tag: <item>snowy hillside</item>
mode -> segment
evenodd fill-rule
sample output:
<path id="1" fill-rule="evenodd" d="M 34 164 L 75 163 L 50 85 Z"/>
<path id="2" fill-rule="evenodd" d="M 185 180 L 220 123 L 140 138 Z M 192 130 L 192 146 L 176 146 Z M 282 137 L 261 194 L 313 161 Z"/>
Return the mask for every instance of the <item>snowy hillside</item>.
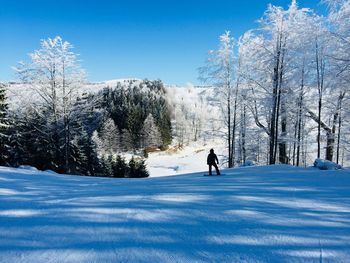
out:
<path id="1" fill-rule="evenodd" d="M 10 107 L 15 109 L 21 105 L 25 105 L 27 103 L 31 102 L 36 102 L 41 100 L 41 98 L 38 94 L 37 89 L 34 85 L 24 84 L 22 83 L 13 82 L 9 83 L 8 82 L 7 93 Z M 137 86 L 142 82 L 142 80 L 136 79 L 119 79 L 111 80 L 100 82 L 94 82 L 86 83 L 77 90 L 80 95 L 84 93 L 96 93 L 104 88 L 109 87 L 115 87 L 119 85 L 124 88 L 132 87 Z"/>
<path id="2" fill-rule="evenodd" d="M 169 151 L 149 154 L 147 161 L 147 166 L 150 176 L 161 176 L 201 171 L 206 168 L 206 157 L 210 148 L 214 148 L 220 156 L 226 154 L 225 143 L 222 133 L 218 134 L 218 130 L 222 129 L 223 124 L 218 116 L 221 116 L 218 98 L 215 96 L 213 87 L 196 87 L 189 85 L 186 87 L 173 86 L 167 85 L 166 90 L 165 98 L 168 102 L 171 110 L 173 140 Z M 106 87 L 111 87 L 119 89 L 148 89 L 142 84 L 142 80 L 134 79 L 118 79 L 95 83 L 90 83 L 85 85 L 79 89 L 79 94 L 88 93 L 96 94 Z M 30 98 L 30 103 L 41 100 L 33 87 L 25 84 L 11 83 L 8 87 L 8 95 L 10 108 L 15 109 L 26 104 L 26 100 Z M 124 152 L 121 154 L 129 160 L 133 154 L 129 152 Z M 107 145 L 112 148 L 110 141 Z M 171 149 L 178 148 L 175 152 Z M 108 129 L 108 133 L 114 130 Z M 96 117 L 96 122 L 98 122 L 98 117 Z M 225 160 L 224 155 L 221 160 Z"/>
<path id="3" fill-rule="evenodd" d="M 20 169 L 0 167 L 0 262 L 191 262 L 349 262 L 350 254 L 350 174 L 349 170 L 337 171 L 323 171 L 285 166 L 267 166 L 226 170 L 224 176 L 203 177 L 202 173 L 134 180 L 70 176 Z"/>

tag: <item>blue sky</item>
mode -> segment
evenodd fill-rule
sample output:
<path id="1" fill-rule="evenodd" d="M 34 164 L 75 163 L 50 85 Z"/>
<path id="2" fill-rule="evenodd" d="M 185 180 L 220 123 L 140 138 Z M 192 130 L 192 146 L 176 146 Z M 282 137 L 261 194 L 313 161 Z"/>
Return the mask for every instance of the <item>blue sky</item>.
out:
<path id="1" fill-rule="evenodd" d="M 111 79 L 134 77 L 139 78 L 160 79 L 169 84 L 199 83 L 197 79 L 198 75 L 197 68 L 203 65 L 208 50 L 216 48 L 219 35 L 229 29 L 236 38 L 247 30 L 256 26 L 255 21 L 260 18 L 269 3 L 286 7 L 290 4 L 290 0 L 203 0 L 199 1 L 189 0 L 147 0 L 143 1 L 121 0 L 55 0 L 0 0 L 0 80 L 13 80 L 15 77 L 11 68 L 20 60 L 28 60 L 28 53 L 40 47 L 40 40 L 58 35 L 75 45 L 74 51 L 80 55 L 81 63 L 86 70 L 90 81 L 99 81 Z M 299 0 L 299 6 L 312 8 L 317 10 L 321 8 L 316 0 Z"/>

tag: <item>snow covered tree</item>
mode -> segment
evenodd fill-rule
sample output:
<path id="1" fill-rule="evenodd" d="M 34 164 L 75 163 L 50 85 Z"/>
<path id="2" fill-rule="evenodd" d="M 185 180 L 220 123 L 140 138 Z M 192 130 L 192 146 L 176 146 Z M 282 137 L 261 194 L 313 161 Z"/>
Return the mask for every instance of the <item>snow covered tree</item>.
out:
<path id="1" fill-rule="evenodd" d="M 233 91 L 233 86 L 236 68 L 234 58 L 234 41 L 229 32 L 228 31 L 220 36 L 220 43 L 218 49 L 209 52 L 209 57 L 205 66 L 200 68 L 200 79 L 206 82 L 209 82 L 218 88 L 218 95 L 222 98 L 221 105 L 222 111 L 226 127 L 227 144 L 228 152 L 228 167 L 232 167 L 234 164 L 234 155 L 233 142 L 235 139 L 235 132 L 236 128 L 233 124 L 233 120 L 236 116 L 237 112 L 235 111 L 238 109 L 233 110 L 233 104 L 236 103 L 237 98 Z"/>
<path id="2" fill-rule="evenodd" d="M 71 124 L 77 120 L 72 119 L 81 116 L 80 114 L 72 114 L 74 110 L 77 96 L 77 90 L 83 83 L 85 79 L 85 74 L 78 63 L 76 54 L 72 52 L 72 46 L 68 41 L 64 41 L 58 36 L 53 39 L 49 38 L 41 41 L 41 48 L 30 54 L 31 63 L 23 63 L 22 61 L 16 69 L 17 74 L 24 82 L 29 84 L 36 92 L 41 99 L 40 103 L 37 103 L 32 105 L 36 112 L 40 112 L 39 117 L 45 118 L 47 128 L 45 132 L 48 132 L 50 140 L 48 142 L 54 150 L 54 157 L 60 170 L 70 173 L 71 149 L 75 129 Z M 38 132 L 44 132 L 41 128 Z"/>
<path id="3" fill-rule="evenodd" d="M 256 125 L 265 131 L 269 139 L 269 163 L 272 164 L 276 163 L 277 157 L 280 163 L 288 163 L 290 160 L 289 151 L 290 147 L 291 133 L 293 125 L 292 113 L 294 112 L 296 99 L 298 93 L 296 87 L 302 85 L 295 80 L 300 79 L 300 64 L 304 60 L 302 51 L 303 44 L 305 49 L 306 44 L 312 31 L 312 24 L 314 21 L 314 14 L 308 9 L 298 8 L 296 1 L 293 0 L 288 9 L 283 8 L 270 5 L 260 21 L 260 26 L 258 29 L 249 31 L 243 36 L 240 42 L 240 57 L 242 57 L 243 63 L 242 70 L 246 84 L 250 89 L 250 93 L 247 97 L 250 101 L 248 105 L 253 115 Z"/>
<path id="4" fill-rule="evenodd" d="M 161 146 L 162 142 L 161 135 L 158 128 L 155 123 L 155 121 L 152 115 L 150 113 L 145 120 L 143 125 L 141 134 L 142 138 L 142 148 L 157 147 Z"/>
<path id="5" fill-rule="evenodd" d="M 339 161 L 339 151 L 342 123 L 342 118 L 345 108 L 342 106 L 345 104 L 350 82 L 349 76 L 349 55 L 350 47 L 349 43 L 350 39 L 350 31 L 348 25 L 350 13 L 350 1 L 336 0 L 328 0 L 323 2 L 329 3 L 330 12 L 328 17 L 316 20 L 314 25 L 313 32 L 309 34 L 313 39 L 313 47 L 308 49 L 310 53 L 314 53 L 314 65 L 310 68 L 314 70 L 315 80 L 315 84 L 311 85 L 311 88 L 316 90 L 318 95 L 317 104 L 317 108 L 311 103 L 305 104 L 306 112 L 306 116 L 312 119 L 317 124 L 317 158 L 321 158 L 321 151 L 323 140 L 322 134 L 325 133 L 325 159 L 332 161 L 335 153 L 335 144 L 337 140 L 337 161 Z"/>
<path id="6" fill-rule="evenodd" d="M 113 154 L 117 153 L 121 151 L 120 136 L 119 130 L 112 119 L 108 118 L 107 120 L 103 122 L 102 126 L 99 133 L 98 134 L 96 130 L 93 135 L 93 139 L 95 143 L 97 146 L 98 151 L 101 155 L 108 154 Z"/>
<path id="7" fill-rule="evenodd" d="M 332 160 L 334 153 L 331 151 L 335 149 L 335 147 L 331 145 L 335 143 L 335 132 L 338 127 L 338 136 L 337 141 L 338 143 L 336 157 L 338 163 L 339 161 L 339 147 L 341 135 L 342 121 L 342 115 L 346 115 L 344 105 L 349 92 L 350 82 L 350 29 L 349 25 L 350 21 L 350 0 L 327 0 L 326 2 L 329 4 L 330 10 L 328 18 L 331 40 L 331 44 L 333 48 L 326 50 L 328 51 L 327 55 L 330 59 L 333 70 L 332 75 L 333 79 L 333 89 L 337 95 L 337 99 L 333 111 L 333 122 L 331 130 L 330 141 L 327 145 L 327 150 L 326 154 L 327 160 Z"/>

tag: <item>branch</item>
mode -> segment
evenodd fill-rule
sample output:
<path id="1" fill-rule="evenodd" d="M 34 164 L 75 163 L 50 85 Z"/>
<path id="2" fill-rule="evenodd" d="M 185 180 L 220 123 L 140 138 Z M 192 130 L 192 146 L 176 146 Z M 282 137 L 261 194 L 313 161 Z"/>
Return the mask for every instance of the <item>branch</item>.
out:
<path id="1" fill-rule="evenodd" d="M 309 109 L 305 107 L 306 110 L 309 115 L 308 117 L 309 117 L 317 123 L 320 124 L 320 125 L 326 132 L 331 133 L 332 131 L 330 127 L 321 120 L 319 120 L 317 115 L 312 111 Z"/>
<path id="2" fill-rule="evenodd" d="M 268 135 L 270 136 L 270 132 L 269 129 L 264 126 L 260 121 L 258 115 L 257 103 L 255 97 L 254 90 L 255 89 L 251 88 L 253 94 L 254 106 L 246 105 L 250 108 L 254 118 L 255 122 L 258 127 L 263 129 L 267 134 Z"/>

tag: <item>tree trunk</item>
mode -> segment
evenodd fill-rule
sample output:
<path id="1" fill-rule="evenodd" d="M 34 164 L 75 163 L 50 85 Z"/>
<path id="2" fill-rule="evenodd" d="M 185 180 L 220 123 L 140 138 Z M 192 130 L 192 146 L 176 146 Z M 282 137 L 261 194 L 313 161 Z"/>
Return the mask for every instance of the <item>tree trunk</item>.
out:
<path id="1" fill-rule="evenodd" d="M 298 128 L 297 143 L 296 160 L 296 166 L 300 166 L 300 155 L 301 141 L 301 137 L 302 131 L 301 133 L 302 127 L 302 106 L 301 106 L 300 106 L 299 110 L 298 123 Z M 300 104 L 302 105 L 302 101 L 301 100 Z"/>
<path id="2" fill-rule="evenodd" d="M 235 156 L 236 150 L 235 152 L 236 146 L 236 129 L 237 123 L 236 125 L 237 119 L 237 97 L 235 97 L 234 108 L 233 120 L 232 131 L 232 139 L 231 143 L 232 143 L 231 147 L 232 153 L 232 168 L 235 164 Z"/>
<path id="3" fill-rule="evenodd" d="M 275 159 L 276 129 L 277 129 L 276 125 L 278 102 L 278 88 L 279 70 L 280 64 L 279 66 L 280 60 L 280 49 L 278 49 L 277 54 L 276 60 L 276 64 L 274 69 L 273 82 L 273 92 L 272 99 L 273 103 L 271 111 L 270 127 L 270 131 L 269 154 L 269 164 L 275 164 Z"/>
<path id="4" fill-rule="evenodd" d="M 318 106 L 318 125 L 317 142 L 317 158 L 320 158 L 321 142 L 320 143 L 321 139 L 321 124 L 320 126 L 321 121 L 321 117 L 322 101 L 322 97 L 319 97 Z"/>
<path id="5" fill-rule="evenodd" d="M 235 164 L 236 145 L 236 138 L 237 120 L 237 114 L 238 100 L 239 86 L 240 78 L 238 77 L 237 79 L 235 92 L 234 105 L 233 121 L 232 134 L 232 147 L 231 147 L 233 155 L 232 166 L 236 165 Z M 240 61 L 239 63 L 239 68 L 240 66 Z"/>
<path id="6" fill-rule="evenodd" d="M 325 155 L 326 160 L 333 161 L 334 150 L 335 138 L 336 124 L 337 124 L 343 99 L 344 99 L 346 92 L 341 91 L 338 97 L 337 102 L 337 106 L 333 115 L 333 117 L 332 128 L 331 128 L 319 119 L 311 110 L 307 110 L 311 118 L 319 124 L 326 132 L 327 141 L 326 150 L 326 157 Z"/>
<path id="7" fill-rule="evenodd" d="M 232 166 L 232 156 L 231 141 L 232 137 L 231 139 L 231 104 L 230 106 L 231 101 L 230 94 L 228 94 L 227 103 L 227 114 L 228 122 L 227 126 L 228 132 L 228 136 L 227 140 L 228 146 L 228 167 L 231 168 Z M 229 89 L 228 92 L 230 93 Z"/>
<path id="8" fill-rule="evenodd" d="M 342 105 L 340 103 L 339 115 L 338 128 L 337 145 L 336 162 L 338 164 L 339 164 L 340 146 L 341 135 L 342 121 L 342 117 L 341 113 L 342 109 Z"/>
<path id="9" fill-rule="evenodd" d="M 334 144 L 335 142 L 334 134 L 331 132 L 327 132 L 327 138 L 326 155 L 326 160 L 333 161 Z"/>
<path id="10" fill-rule="evenodd" d="M 281 126 L 281 137 L 279 141 L 279 162 L 283 164 L 287 164 L 288 162 L 286 139 L 287 127 L 287 120 L 284 107 L 281 107 L 282 111 Z"/>
<path id="11" fill-rule="evenodd" d="M 296 156 L 297 140 L 297 132 L 299 120 L 298 117 L 298 113 L 297 115 L 296 122 L 294 126 L 294 130 L 293 143 L 293 147 L 292 160 L 292 164 L 293 166 L 296 165 Z"/>
<path id="12" fill-rule="evenodd" d="M 322 57 L 321 56 L 319 50 L 318 39 L 316 38 L 315 42 L 316 48 L 315 46 L 316 54 L 316 66 L 317 76 L 318 96 L 318 121 L 317 146 L 317 158 L 320 158 L 321 146 L 321 122 L 322 102 L 324 86 L 324 74 L 325 64 Z"/>
<path id="13" fill-rule="evenodd" d="M 302 131 L 301 133 L 302 125 L 302 120 L 303 106 L 304 90 L 304 86 L 305 68 L 305 61 L 303 61 L 302 72 L 300 89 L 298 110 L 297 125 L 298 123 L 297 138 L 297 146 L 296 161 L 296 165 L 299 166 L 300 164 L 300 149 L 301 139 Z"/>
<path id="14" fill-rule="evenodd" d="M 287 143 L 286 139 L 287 135 L 287 114 L 285 96 L 285 90 L 283 90 L 283 85 L 282 87 L 283 82 L 284 68 L 284 64 L 285 46 L 286 42 L 284 39 L 284 43 L 282 48 L 281 49 L 281 58 L 279 74 L 279 104 L 278 112 L 280 109 L 281 115 L 281 134 L 279 142 L 278 140 L 279 148 L 279 162 L 283 164 L 287 164 L 289 161 L 289 159 L 287 155 Z M 278 117 L 277 120 L 276 126 L 278 126 Z M 277 140 L 277 135 L 276 137 Z M 276 133 L 277 134 L 277 130 Z"/>
<path id="15" fill-rule="evenodd" d="M 242 150 L 242 159 L 243 165 L 246 161 L 246 107 L 244 104 L 242 111 L 243 109 L 242 116 L 241 125 L 242 130 L 241 132 L 241 136 L 242 144 L 241 142 Z"/>

